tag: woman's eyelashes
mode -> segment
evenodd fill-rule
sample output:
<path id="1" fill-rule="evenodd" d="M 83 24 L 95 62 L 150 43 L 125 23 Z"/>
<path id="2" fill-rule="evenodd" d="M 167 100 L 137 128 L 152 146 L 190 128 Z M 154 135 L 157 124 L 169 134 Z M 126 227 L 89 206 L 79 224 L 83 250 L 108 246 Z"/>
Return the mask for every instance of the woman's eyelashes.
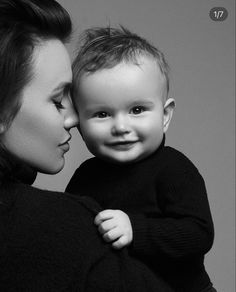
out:
<path id="1" fill-rule="evenodd" d="M 62 91 L 52 98 L 52 100 L 56 108 L 59 110 L 65 109 L 65 106 L 63 105 L 63 101 L 68 98 L 70 98 L 71 94 L 71 90 L 67 85 Z"/>
<path id="2" fill-rule="evenodd" d="M 62 101 L 53 100 L 53 102 L 55 106 L 58 110 L 60 110 L 65 108 L 63 104 L 62 105 Z"/>
<path id="3" fill-rule="evenodd" d="M 52 102 L 56 108 L 57 110 L 61 110 L 65 108 L 63 104 L 64 95 L 62 91 L 61 93 L 57 93 L 59 94 L 53 96 L 52 98 Z"/>

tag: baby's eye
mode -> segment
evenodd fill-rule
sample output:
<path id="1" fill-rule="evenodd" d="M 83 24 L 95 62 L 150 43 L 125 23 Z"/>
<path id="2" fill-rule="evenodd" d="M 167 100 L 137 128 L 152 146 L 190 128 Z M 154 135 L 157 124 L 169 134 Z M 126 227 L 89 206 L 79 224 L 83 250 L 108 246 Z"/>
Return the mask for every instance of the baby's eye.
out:
<path id="1" fill-rule="evenodd" d="M 104 118 L 108 117 L 108 113 L 106 112 L 101 112 L 103 111 L 95 113 L 95 115 L 94 116 L 101 119 Z"/>
<path id="2" fill-rule="evenodd" d="M 145 111 L 145 108 L 142 106 L 135 106 L 137 107 L 133 107 L 130 112 L 132 112 L 130 113 L 136 115 L 140 114 Z"/>

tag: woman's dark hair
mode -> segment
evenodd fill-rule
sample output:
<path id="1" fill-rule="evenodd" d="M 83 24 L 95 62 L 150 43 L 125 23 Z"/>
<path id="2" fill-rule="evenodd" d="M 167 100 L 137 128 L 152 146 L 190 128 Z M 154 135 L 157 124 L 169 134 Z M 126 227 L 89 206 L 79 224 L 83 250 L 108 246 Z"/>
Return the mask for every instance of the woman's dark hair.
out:
<path id="1" fill-rule="evenodd" d="M 58 39 L 64 43 L 69 40 L 72 30 L 72 25 L 70 17 L 66 10 L 57 2 L 53 0 L 0 0 L 0 181 L 10 166 L 7 156 L 7 151 L 1 144 L 1 134 L 4 128 L 8 128 L 21 106 L 21 94 L 23 89 L 33 76 L 32 67 L 33 62 L 32 57 L 35 48 L 40 42 L 52 39 Z"/>

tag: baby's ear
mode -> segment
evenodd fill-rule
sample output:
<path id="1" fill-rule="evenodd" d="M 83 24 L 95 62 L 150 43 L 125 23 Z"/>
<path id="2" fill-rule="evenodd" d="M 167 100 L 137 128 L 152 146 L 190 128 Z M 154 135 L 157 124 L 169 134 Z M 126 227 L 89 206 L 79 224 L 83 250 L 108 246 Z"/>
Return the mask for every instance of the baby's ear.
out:
<path id="1" fill-rule="evenodd" d="M 175 106 L 175 100 L 172 98 L 168 98 L 165 103 L 164 106 L 164 114 L 163 127 L 163 131 L 165 134 L 169 126 L 170 122 L 172 118 L 173 113 Z"/>

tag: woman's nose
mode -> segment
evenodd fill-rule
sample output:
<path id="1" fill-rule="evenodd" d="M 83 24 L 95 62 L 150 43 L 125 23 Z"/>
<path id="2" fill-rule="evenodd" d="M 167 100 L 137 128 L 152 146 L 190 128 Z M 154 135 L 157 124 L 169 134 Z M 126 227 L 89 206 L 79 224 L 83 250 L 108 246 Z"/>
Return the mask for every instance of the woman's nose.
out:
<path id="1" fill-rule="evenodd" d="M 71 101 L 70 101 L 68 105 L 67 111 L 65 115 L 64 125 L 65 129 L 69 130 L 69 129 L 78 125 L 79 119 L 78 114 L 77 114 L 75 109 Z"/>
<path id="2" fill-rule="evenodd" d="M 112 129 L 111 131 L 113 135 L 121 135 L 128 134 L 130 131 L 130 127 L 129 122 L 127 118 L 128 117 L 121 116 L 119 116 L 115 118 L 113 124 Z"/>

